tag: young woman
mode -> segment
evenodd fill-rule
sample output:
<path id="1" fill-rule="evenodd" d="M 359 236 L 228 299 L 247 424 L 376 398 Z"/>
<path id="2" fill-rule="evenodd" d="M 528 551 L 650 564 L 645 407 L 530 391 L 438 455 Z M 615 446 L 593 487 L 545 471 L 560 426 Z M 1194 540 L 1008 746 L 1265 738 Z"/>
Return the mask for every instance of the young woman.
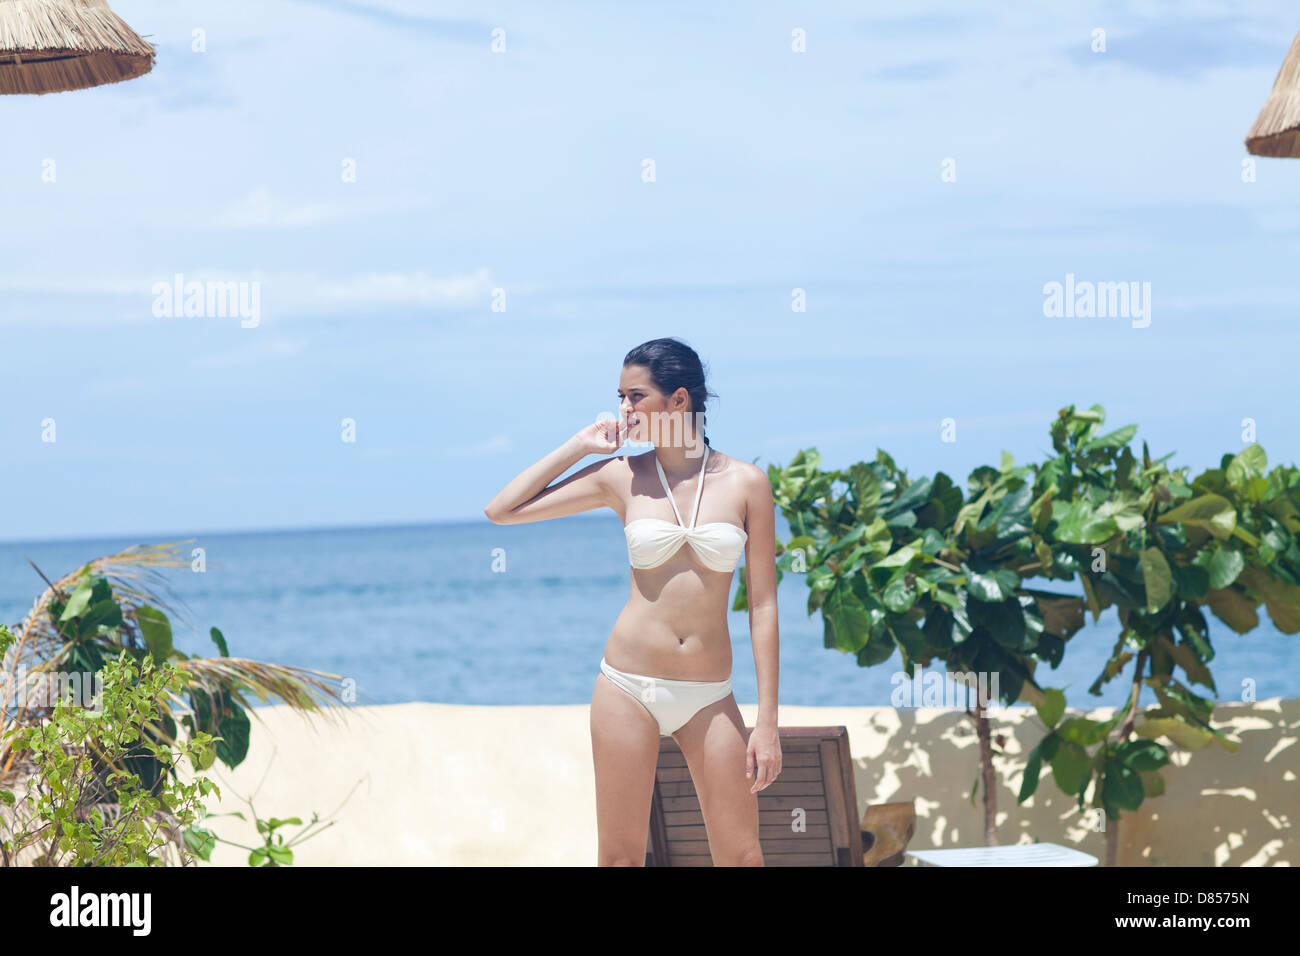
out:
<path id="1" fill-rule="evenodd" d="M 762 865 L 756 793 L 776 780 L 782 761 L 777 732 L 778 639 L 774 507 L 768 478 L 761 469 L 712 450 L 703 428 L 708 391 L 699 357 L 692 348 L 674 339 L 654 339 L 631 350 L 625 358 L 619 383 L 620 421 L 596 421 L 514 478 L 484 509 L 498 525 L 538 521 L 607 506 L 623 520 L 631 570 L 630 596 L 607 641 L 592 697 L 590 726 L 596 782 L 598 865 L 644 865 L 649 817 L 660 736 L 672 735 L 684 754 L 699 800 L 715 865 Z M 747 736 L 731 687 L 732 653 L 726 618 L 732 575 L 743 551 L 759 701 L 755 729 Z M 626 441 L 652 442 L 651 452 L 596 461 L 551 487 L 548 483 L 588 454 L 612 455 Z"/>

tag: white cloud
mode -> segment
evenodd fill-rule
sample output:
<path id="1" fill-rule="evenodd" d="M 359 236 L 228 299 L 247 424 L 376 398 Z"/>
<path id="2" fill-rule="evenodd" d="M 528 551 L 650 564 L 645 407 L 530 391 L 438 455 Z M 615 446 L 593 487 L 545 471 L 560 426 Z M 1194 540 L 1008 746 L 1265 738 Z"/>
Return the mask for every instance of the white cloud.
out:
<path id="1" fill-rule="evenodd" d="M 368 273 L 337 279 L 310 274 L 281 274 L 270 278 L 265 283 L 268 308 L 280 307 L 297 311 L 328 312 L 366 307 L 417 306 L 433 308 L 464 307 L 482 300 L 489 295 L 493 285 L 490 270 L 481 266 L 474 273 L 458 276 L 432 276 L 421 270 L 413 273 Z"/>
<path id="2" fill-rule="evenodd" d="M 427 200 L 418 200 L 402 197 L 364 202 L 324 202 L 292 203 L 275 197 L 268 187 L 258 187 L 214 218 L 210 226 L 219 229 L 283 228 L 311 227 L 348 219 L 354 219 L 385 212 L 408 209 L 426 204 Z"/>
<path id="3" fill-rule="evenodd" d="M 268 273 L 261 271 L 182 270 L 182 284 L 193 282 L 257 282 L 260 286 L 261 314 L 266 318 L 299 315 L 351 313 L 398 308 L 433 310 L 465 308 L 485 301 L 494 285 L 490 269 L 482 267 L 463 275 L 436 276 L 421 270 L 413 272 L 374 272 L 338 277 L 307 273 Z M 0 292 L 93 299 L 120 297 L 110 310 L 102 302 L 54 310 L 45 302 L 37 312 L 41 321 L 49 321 L 52 312 L 55 319 L 82 321 L 122 319 L 119 307 L 134 300 L 139 307 L 126 315 L 153 320 L 154 284 L 174 282 L 175 272 L 165 271 L 151 275 L 128 278 L 93 276 L 46 276 L 0 275 Z M 0 313 L 22 322 L 30 311 L 15 307 Z"/>
<path id="4" fill-rule="evenodd" d="M 0 275 L 0 291 L 24 293 L 83 295 L 124 295 L 147 293 L 155 278 L 143 283 L 140 279 L 101 277 L 8 275 Z"/>

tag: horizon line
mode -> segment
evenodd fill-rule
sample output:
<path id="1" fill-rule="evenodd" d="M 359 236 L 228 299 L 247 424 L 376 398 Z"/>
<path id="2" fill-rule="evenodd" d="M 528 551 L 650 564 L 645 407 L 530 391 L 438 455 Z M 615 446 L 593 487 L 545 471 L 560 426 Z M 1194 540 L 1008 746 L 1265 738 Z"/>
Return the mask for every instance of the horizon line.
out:
<path id="1" fill-rule="evenodd" d="M 201 537 L 210 537 L 298 533 L 318 533 L 408 529 L 452 525 L 474 525 L 480 520 L 491 525 L 484 516 L 480 519 L 464 518 L 424 520 L 348 525 L 314 525 L 226 529 L 218 531 L 163 532 L 155 533 L 127 532 L 64 536 L 35 539 L 30 538 L 0 539 L 0 546 L 90 543 L 139 537 L 178 541 Z M 569 518 L 592 518 L 594 513 L 581 512 L 561 517 Z M 537 524 L 542 522 L 524 522 L 524 524 Z"/>

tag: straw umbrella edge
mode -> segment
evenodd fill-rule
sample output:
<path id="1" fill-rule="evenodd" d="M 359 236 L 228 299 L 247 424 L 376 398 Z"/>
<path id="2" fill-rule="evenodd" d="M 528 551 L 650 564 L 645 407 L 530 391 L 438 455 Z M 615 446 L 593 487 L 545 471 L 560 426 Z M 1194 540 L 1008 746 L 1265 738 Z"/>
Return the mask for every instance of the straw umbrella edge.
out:
<path id="1" fill-rule="evenodd" d="M 1268 99 L 1246 136 L 1247 149 L 1250 154 L 1273 157 L 1300 157 L 1300 32 L 1298 32 L 1279 70 Z"/>
<path id="2" fill-rule="evenodd" d="M 155 50 L 112 11 L 105 0 L 0 0 L 0 94 L 39 94 L 68 91 L 124 81 L 147 73 L 154 67 Z"/>

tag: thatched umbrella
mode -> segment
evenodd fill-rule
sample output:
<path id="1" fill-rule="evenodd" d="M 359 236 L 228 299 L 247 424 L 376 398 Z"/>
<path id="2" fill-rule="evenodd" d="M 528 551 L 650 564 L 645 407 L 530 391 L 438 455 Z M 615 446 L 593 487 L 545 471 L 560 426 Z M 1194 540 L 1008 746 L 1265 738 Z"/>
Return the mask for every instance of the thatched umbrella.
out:
<path id="1" fill-rule="evenodd" d="M 1247 134 L 1246 145 L 1249 152 L 1256 155 L 1276 157 L 1300 157 L 1300 32 L 1293 41 L 1278 73 L 1269 98 Z"/>
<path id="2" fill-rule="evenodd" d="M 126 80 L 150 72 L 154 61 L 155 49 L 112 12 L 105 0 L 0 0 L 0 94 L 39 94 L 79 89 Z"/>

